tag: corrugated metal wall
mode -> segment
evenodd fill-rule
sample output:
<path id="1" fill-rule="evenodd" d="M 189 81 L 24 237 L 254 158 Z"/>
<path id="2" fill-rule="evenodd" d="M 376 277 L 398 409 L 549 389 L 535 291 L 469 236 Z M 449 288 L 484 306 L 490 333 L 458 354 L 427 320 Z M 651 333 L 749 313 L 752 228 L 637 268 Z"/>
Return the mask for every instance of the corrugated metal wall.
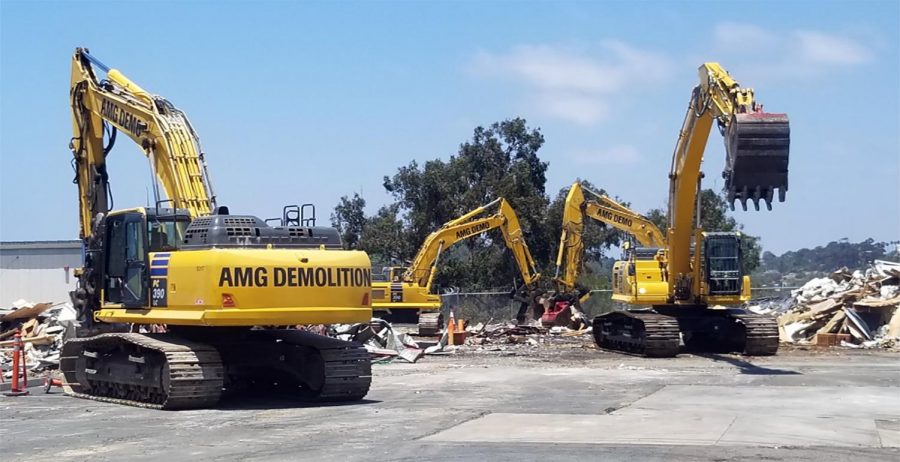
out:
<path id="1" fill-rule="evenodd" d="M 67 242 L 56 245 L 44 243 L 3 243 L 0 247 L 0 307 L 9 307 L 15 300 L 22 299 L 32 302 L 64 302 L 69 300 L 68 292 L 75 288 L 76 280 L 73 274 L 74 269 L 80 266 L 82 259 L 80 246 L 76 247 L 73 243 Z"/>

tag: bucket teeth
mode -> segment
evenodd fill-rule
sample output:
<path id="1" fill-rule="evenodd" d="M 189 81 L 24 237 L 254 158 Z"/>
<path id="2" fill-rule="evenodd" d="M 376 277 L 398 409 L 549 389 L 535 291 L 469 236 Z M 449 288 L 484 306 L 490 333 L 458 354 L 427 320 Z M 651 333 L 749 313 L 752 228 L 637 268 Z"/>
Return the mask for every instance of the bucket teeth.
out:
<path id="1" fill-rule="evenodd" d="M 760 198 L 764 201 L 768 210 L 772 210 L 772 201 L 775 196 L 775 190 L 778 189 L 778 200 L 783 202 L 786 196 L 790 137 L 789 119 L 785 114 L 750 113 L 737 115 L 726 130 L 725 139 L 727 158 L 726 167 L 723 173 L 725 180 L 725 194 L 733 211 L 735 198 L 740 201 L 743 209 L 747 210 L 747 199 L 751 200 L 758 211 Z"/>

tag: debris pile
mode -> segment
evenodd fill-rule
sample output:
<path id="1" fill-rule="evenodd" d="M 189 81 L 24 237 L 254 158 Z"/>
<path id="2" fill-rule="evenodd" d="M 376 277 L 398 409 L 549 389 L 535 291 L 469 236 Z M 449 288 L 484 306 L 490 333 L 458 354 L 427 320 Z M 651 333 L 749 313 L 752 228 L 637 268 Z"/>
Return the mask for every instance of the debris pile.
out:
<path id="1" fill-rule="evenodd" d="M 361 342 L 369 352 L 373 362 L 385 362 L 402 361 L 413 363 L 427 355 L 443 355 L 459 353 L 485 353 L 498 352 L 502 355 L 532 355 L 538 351 L 580 348 L 584 345 L 582 336 L 591 334 L 591 328 L 576 330 L 560 326 L 549 328 L 541 326 L 539 321 L 532 325 L 523 325 L 512 322 L 488 323 L 478 323 L 474 325 L 461 321 L 452 336 L 448 329 L 443 329 L 439 338 L 415 337 L 403 326 L 393 326 L 380 318 L 374 318 L 368 323 L 336 325 L 325 327 L 329 331 L 322 333 L 343 340 Z"/>
<path id="2" fill-rule="evenodd" d="M 414 363 L 426 353 L 409 334 L 396 331 L 390 323 L 378 318 L 374 318 L 368 323 L 336 325 L 332 327 L 331 336 L 344 340 L 361 342 L 375 361 L 391 360 L 397 358 Z"/>
<path id="3" fill-rule="evenodd" d="M 516 351 L 535 349 L 541 347 L 563 346 L 570 347 L 574 344 L 580 345 L 584 343 L 575 339 L 591 332 L 591 328 L 576 330 L 561 326 L 544 327 L 539 324 L 523 325 L 511 322 L 489 323 L 481 323 L 466 327 L 466 337 L 464 343 L 460 345 L 446 345 L 446 334 L 436 346 L 425 350 L 429 354 L 443 352 L 469 351 L 477 353 L 482 352 L 498 352 L 512 354 Z"/>
<path id="4" fill-rule="evenodd" d="M 64 339 L 73 334 L 76 324 L 76 312 L 70 303 L 53 304 L 49 303 L 33 303 L 18 299 L 10 309 L 0 309 L 0 367 L 5 378 L 11 377 L 13 344 L 15 333 L 21 330 L 27 368 L 34 371 L 54 368 L 58 366 L 60 352 Z"/>
<path id="5" fill-rule="evenodd" d="M 749 308 L 758 313 L 778 315 L 781 342 L 812 343 L 825 346 L 836 345 L 867 348 L 900 348 L 900 263 L 876 260 L 872 266 L 864 271 L 858 270 L 851 272 L 847 267 L 836 271 L 827 277 L 813 279 L 793 292 L 788 302 L 771 301 Z"/>

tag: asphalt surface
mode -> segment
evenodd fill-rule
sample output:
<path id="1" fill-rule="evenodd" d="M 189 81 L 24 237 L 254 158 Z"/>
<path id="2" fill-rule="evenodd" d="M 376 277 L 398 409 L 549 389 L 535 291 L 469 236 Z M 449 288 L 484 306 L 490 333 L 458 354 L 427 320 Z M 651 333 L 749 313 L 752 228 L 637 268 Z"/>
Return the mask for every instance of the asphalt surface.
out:
<path id="1" fill-rule="evenodd" d="M 155 411 L 92 402 L 55 394 L 0 399 L 0 452 L 4 460 L 366 460 L 598 460 L 816 460 L 900 460 L 900 353 L 841 350 L 813 351 L 787 350 L 774 357 L 753 359 L 729 355 L 683 355 L 674 359 L 650 359 L 599 351 L 587 344 L 546 353 L 537 348 L 427 357 L 415 364 L 375 364 L 373 387 L 366 401 L 347 405 L 311 406 L 287 400 L 253 396 L 224 402 L 216 409 L 177 412 Z"/>

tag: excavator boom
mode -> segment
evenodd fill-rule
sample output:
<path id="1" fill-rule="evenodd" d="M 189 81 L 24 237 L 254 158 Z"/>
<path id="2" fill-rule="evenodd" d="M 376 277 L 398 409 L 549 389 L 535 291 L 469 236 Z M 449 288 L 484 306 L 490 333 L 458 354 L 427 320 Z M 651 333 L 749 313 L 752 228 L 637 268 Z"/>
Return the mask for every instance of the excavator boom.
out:
<path id="1" fill-rule="evenodd" d="M 98 213 L 107 213 L 111 204 L 106 159 L 116 140 L 117 133 L 122 132 L 138 144 L 149 160 L 151 168 L 171 207 L 187 210 L 191 217 L 208 216 L 215 206 L 215 197 L 199 139 L 186 115 L 163 97 L 152 95 L 130 80 L 119 71 L 105 66 L 85 49 L 77 48 L 72 59 L 71 86 L 70 95 L 74 135 L 70 143 L 77 174 L 75 181 L 79 186 L 81 237 L 86 238 L 92 234 L 91 222 Z M 96 70 L 106 72 L 106 79 L 99 79 Z M 104 136 L 109 140 L 104 147 Z"/>
<path id="2" fill-rule="evenodd" d="M 554 280 L 566 291 L 574 289 L 582 269 L 584 246 L 582 237 L 585 217 L 591 218 L 633 236 L 642 246 L 650 248 L 664 248 L 666 244 L 664 234 L 655 224 L 606 195 L 598 193 L 584 187 L 579 180 L 570 187 L 564 206 L 562 232 L 556 263 L 556 274 Z"/>
<path id="3" fill-rule="evenodd" d="M 524 283 L 530 285 L 539 278 L 536 264 L 525 241 L 518 217 L 514 210 L 505 199 L 499 198 L 448 222 L 439 229 L 428 236 L 403 277 L 405 282 L 414 282 L 423 287 L 429 287 L 435 274 L 435 270 L 440 254 L 446 249 L 458 242 L 484 233 L 493 229 L 501 228 L 507 247 L 512 251 Z M 496 212 L 488 216 L 480 216 L 495 208 Z"/>

